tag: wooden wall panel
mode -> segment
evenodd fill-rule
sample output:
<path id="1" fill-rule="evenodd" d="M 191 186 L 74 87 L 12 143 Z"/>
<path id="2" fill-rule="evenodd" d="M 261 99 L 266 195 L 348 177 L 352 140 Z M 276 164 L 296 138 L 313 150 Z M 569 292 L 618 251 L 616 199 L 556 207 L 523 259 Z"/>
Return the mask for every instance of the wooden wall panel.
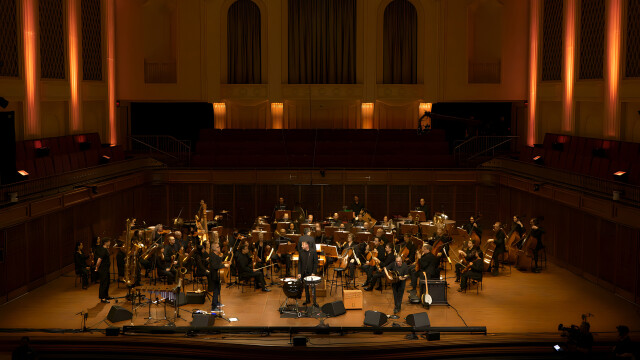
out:
<path id="1" fill-rule="evenodd" d="M 598 249 L 598 257 L 597 261 L 598 265 L 598 276 L 609 283 L 613 284 L 615 279 L 615 273 L 616 267 L 610 262 L 605 259 L 614 259 L 620 255 L 620 243 L 622 242 L 616 232 L 617 228 L 616 224 L 608 221 L 601 220 L 600 223 L 601 224 L 596 246 Z"/>
<path id="2" fill-rule="evenodd" d="M 213 187 L 211 184 L 184 184 L 189 186 L 185 195 L 183 191 L 184 198 L 174 199 L 175 203 L 173 208 L 169 213 L 170 218 L 174 218 L 182 211 L 181 217 L 184 219 L 194 219 L 199 207 L 200 200 L 204 200 L 209 210 L 213 210 L 214 214 L 218 214 L 215 208 L 214 199 L 212 191 Z"/>
<path id="3" fill-rule="evenodd" d="M 215 213 L 219 213 L 223 210 L 230 211 L 230 224 L 235 227 L 235 215 L 233 199 L 234 194 L 234 190 L 233 185 L 214 185 L 213 196 L 213 204 Z"/>
<path id="4" fill-rule="evenodd" d="M 598 245 L 599 237 L 599 227 L 600 225 L 598 219 L 594 216 L 586 214 L 582 215 L 578 212 L 572 211 L 573 216 L 576 220 L 571 223 L 576 225 L 575 228 L 581 228 L 581 235 L 579 232 L 571 238 L 578 239 L 576 246 L 580 246 L 583 255 L 582 257 L 582 261 L 579 262 L 571 256 L 569 257 L 569 261 L 572 265 L 582 269 L 587 273 L 594 276 L 598 276 L 599 256 L 599 249 Z M 581 226 L 577 224 L 583 224 Z"/>
<path id="5" fill-rule="evenodd" d="M 443 212 L 446 214 L 453 214 L 455 210 L 454 201 L 454 196 L 455 186 L 451 185 L 434 185 L 433 188 L 433 199 L 432 212 Z M 467 218 L 465 221 L 469 220 Z M 457 221 L 460 223 L 460 220 Z"/>
<path id="6" fill-rule="evenodd" d="M 455 199 L 449 195 L 445 201 L 449 201 L 453 210 L 447 214 L 455 219 L 458 219 L 459 224 L 462 221 L 466 222 L 471 216 L 478 217 L 479 215 L 476 210 L 476 190 L 474 185 L 456 185 L 448 192 L 453 192 Z M 492 220 L 491 218 L 486 218 L 483 213 L 479 223 L 483 229 L 486 229 L 488 225 Z"/>
<path id="7" fill-rule="evenodd" d="M 288 184 L 284 185 L 280 185 L 278 188 L 278 196 L 284 197 L 285 204 L 287 205 L 288 209 L 293 209 L 296 203 L 300 201 L 300 193 L 299 195 L 300 190 L 298 185 L 293 185 Z M 275 198 L 274 205 L 278 200 L 278 198 Z"/>
<path id="8" fill-rule="evenodd" d="M 301 196 L 300 201 L 301 205 L 306 212 L 313 215 L 315 221 L 322 221 L 323 215 L 321 212 L 321 200 L 322 202 L 321 193 L 321 186 L 313 185 L 300 185 L 300 194 Z"/>
<path id="9" fill-rule="evenodd" d="M 344 192 L 344 205 L 350 206 L 353 202 L 354 196 L 359 196 L 359 200 L 361 204 L 368 208 L 367 200 L 365 194 L 365 185 L 345 185 Z"/>
<path id="10" fill-rule="evenodd" d="M 633 294 L 637 291 L 638 279 L 637 280 L 640 268 L 640 252 L 639 248 L 640 242 L 640 234 L 637 229 L 633 229 L 619 225 L 617 235 L 619 245 L 613 258 L 619 257 L 619 261 L 613 261 L 610 265 L 615 268 L 615 279 L 614 283 L 623 290 Z"/>
<path id="11" fill-rule="evenodd" d="M 63 220 L 60 212 L 48 215 L 44 217 L 45 224 L 44 222 L 45 233 L 44 237 L 45 245 L 45 254 L 47 254 L 45 258 L 45 274 L 50 274 L 62 268 L 61 257 L 61 252 L 63 248 L 63 240 L 60 231 L 60 225 Z"/>
<path id="12" fill-rule="evenodd" d="M 26 224 L 22 224 L 6 229 L 6 235 L 7 240 L 6 247 L 5 272 L 6 280 L 6 291 L 3 295 L 9 294 L 19 288 L 26 285 L 28 281 L 27 264 L 28 266 L 27 257 Z"/>
<path id="13" fill-rule="evenodd" d="M 235 197 L 236 201 L 234 218 L 236 219 L 236 226 L 240 229 L 249 229 L 257 216 L 255 209 L 256 202 L 255 201 L 255 185 L 235 185 Z"/>
<path id="14" fill-rule="evenodd" d="M 27 244 L 26 253 L 23 255 L 28 265 L 28 282 L 31 283 L 37 282 L 39 283 L 43 281 L 45 273 L 45 248 L 44 218 L 40 217 L 28 223 L 27 228 Z"/>
<path id="15" fill-rule="evenodd" d="M 368 209 L 371 214 L 376 220 L 381 221 L 386 214 L 387 216 L 387 185 L 368 185 L 367 188 L 367 200 L 366 205 Z"/>
<path id="16" fill-rule="evenodd" d="M 64 209 L 60 214 L 60 221 L 59 228 L 61 237 L 60 238 L 60 261 L 62 267 L 74 262 L 73 253 L 75 249 L 75 244 L 76 240 L 74 235 L 75 229 L 74 216 L 74 212 L 73 208 Z M 83 242 L 85 249 L 91 248 L 91 239 L 84 239 Z M 110 231 L 105 233 L 109 236 L 115 235 L 115 228 Z M 120 214 L 114 214 L 114 217 L 119 217 Z M 124 228 L 124 221 L 123 223 L 122 222 Z"/>
<path id="17" fill-rule="evenodd" d="M 397 216 L 406 217 L 409 213 L 410 208 L 409 187 L 408 185 L 389 185 L 389 213 L 388 215 L 393 217 Z"/>
<path id="18" fill-rule="evenodd" d="M 342 210 L 342 205 L 350 205 L 344 203 L 343 185 L 328 185 L 323 187 L 323 206 L 325 214 L 331 213 L 332 214 L 338 211 Z"/>
<path id="19" fill-rule="evenodd" d="M 274 220 L 270 217 L 273 217 L 274 212 L 274 207 L 278 200 L 277 191 L 277 185 L 267 185 L 261 184 L 256 187 L 257 195 L 257 206 L 258 216 L 270 216 L 269 222 Z"/>
<path id="20" fill-rule="evenodd" d="M 411 193 L 411 209 L 415 209 L 415 207 L 419 205 L 419 199 L 424 198 L 427 204 L 431 206 L 433 212 L 432 186 L 428 185 L 413 185 L 410 187 Z M 429 214 L 426 215 L 429 216 Z"/>

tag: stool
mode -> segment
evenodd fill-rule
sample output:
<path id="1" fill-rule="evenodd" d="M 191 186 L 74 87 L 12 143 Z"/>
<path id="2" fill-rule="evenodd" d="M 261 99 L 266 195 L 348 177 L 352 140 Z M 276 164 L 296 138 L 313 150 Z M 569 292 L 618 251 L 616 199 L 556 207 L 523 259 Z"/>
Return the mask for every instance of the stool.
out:
<path id="1" fill-rule="evenodd" d="M 337 268 L 333 268 L 333 275 L 334 273 L 333 279 L 329 279 L 330 287 L 330 296 L 332 293 L 333 287 L 335 284 L 336 289 L 336 291 L 339 286 L 343 291 L 345 282 L 344 273 L 345 269 L 343 268 L 335 267 Z M 340 280 L 338 283 L 338 279 Z"/>
<path id="2" fill-rule="evenodd" d="M 476 282 L 476 286 L 477 294 L 479 293 L 479 289 L 482 289 L 482 285 L 483 279 L 482 276 L 480 280 L 476 280 L 469 278 L 467 280 L 467 285 L 465 288 L 464 292 L 466 293 L 470 286 L 474 284 L 474 282 Z"/>

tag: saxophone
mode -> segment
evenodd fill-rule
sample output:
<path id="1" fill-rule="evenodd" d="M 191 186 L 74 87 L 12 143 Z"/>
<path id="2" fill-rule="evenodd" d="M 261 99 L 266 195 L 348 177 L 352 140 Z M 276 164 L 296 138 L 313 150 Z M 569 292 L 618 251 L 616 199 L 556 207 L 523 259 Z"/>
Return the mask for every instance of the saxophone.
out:
<path id="1" fill-rule="evenodd" d="M 137 257 L 138 246 L 132 244 L 132 233 L 131 229 L 135 223 L 135 219 L 126 219 L 126 229 L 124 246 L 125 258 L 125 264 L 124 281 L 128 287 L 133 287 L 136 281 Z"/>

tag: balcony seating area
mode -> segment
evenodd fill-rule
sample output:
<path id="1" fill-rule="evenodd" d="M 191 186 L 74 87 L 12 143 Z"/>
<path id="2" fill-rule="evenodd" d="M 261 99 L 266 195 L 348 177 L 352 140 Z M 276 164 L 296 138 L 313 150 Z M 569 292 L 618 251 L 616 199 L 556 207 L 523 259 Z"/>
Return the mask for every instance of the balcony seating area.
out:
<path id="1" fill-rule="evenodd" d="M 332 130 L 328 129 L 308 130 L 239 130 L 231 129 L 221 130 L 205 129 L 200 131 L 191 166 L 201 167 L 250 168 L 384 168 L 432 168 L 453 167 L 454 163 L 444 131 L 434 130 L 427 134 L 417 135 L 416 130 Z"/>
<path id="2" fill-rule="evenodd" d="M 534 157 L 540 156 L 537 162 L 547 167 L 560 169 L 608 180 L 619 181 L 623 179 L 614 177 L 615 172 L 626 172 L 626 180 L 630 184 L 640 185 L 640 144 L 620 141 L 547 133 L 542 144 L 525 148 L 520 155 L 520 160 L 534 163 Z"/>
<path id="3" fill-rule="evenodd" d="M 104 163 L 124 160 L 124 149 L 120 146 L 102 145 L 98 133 L 81 134 L 22 141 L 16 142 L 16 167 L 18 171 L 23 170 L 28 173 L 28 179 L 42 178 L 84 168 L 96 166 Z"/>

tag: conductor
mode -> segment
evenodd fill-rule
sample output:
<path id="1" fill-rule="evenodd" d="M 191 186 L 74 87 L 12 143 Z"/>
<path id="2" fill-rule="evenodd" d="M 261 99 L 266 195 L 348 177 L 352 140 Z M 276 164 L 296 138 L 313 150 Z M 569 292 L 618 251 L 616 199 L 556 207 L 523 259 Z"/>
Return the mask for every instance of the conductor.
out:
<path id="1" fill-rule="evenodd" d="M 299 254 L 299 263 L 298 278 L 304 280 L 304 278 L 311 275 L 315 275 L 316 270 L 318 266 L 318 258 L 315 249 L 312 251 L 310 251 L 309 244 L 308 242 L 301 242 L 301 250 Z M 311 302 L 310 299 L 310 290 L 308 285 L 305 285 L 305 293 L 306 299 L 303 305 L 307 305 Z M 315 291 L 314 294 L 313 305 L 317 307 L 315 296 Z"/>

